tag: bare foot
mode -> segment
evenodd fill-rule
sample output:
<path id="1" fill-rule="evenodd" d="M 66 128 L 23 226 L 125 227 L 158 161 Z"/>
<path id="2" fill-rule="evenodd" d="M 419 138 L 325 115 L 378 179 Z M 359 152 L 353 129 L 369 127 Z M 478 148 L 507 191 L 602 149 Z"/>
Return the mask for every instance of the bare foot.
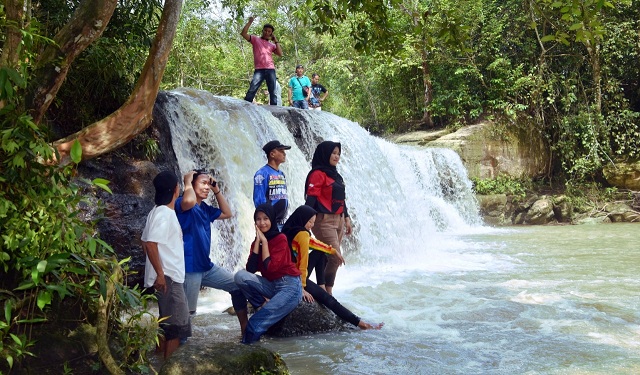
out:
<path id="1" fill-rule="evenodd" d="M 365 330 L 372 329 L 378 330 L 382 328 L 384 326 L 384 322 L 383 322 L 376 324 L 371 324 L 366 322 L 362 320 L 360 320 L 359 324 L 358 322 L 358 327 L 361 329 Z"/>

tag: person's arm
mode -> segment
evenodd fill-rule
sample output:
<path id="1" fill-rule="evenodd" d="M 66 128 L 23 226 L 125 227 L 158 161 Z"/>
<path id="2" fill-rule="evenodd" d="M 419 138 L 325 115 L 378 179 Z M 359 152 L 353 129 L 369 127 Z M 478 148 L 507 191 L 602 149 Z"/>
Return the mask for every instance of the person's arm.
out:
<path id="1" fill-rule="evenodd" d="M 212 190 L 217 201 L 218 201 L 218 205 L 222 213 L 218 216 L 217 220 L 222 220 L 230 218 L 233 216 L 229 206 L 224 196 L 221 191 L 219 186 L 217 186 L 217 191 L 215 186 Z M 218 182 L 212 178 L 211 181 Z"/>
<path id="2" fill-rule="evenodd" d="M 260 261 L 259 256 L 259 241 L 256 239 L 252 245 L 251 251 L 247 261 L 246 268 L 247 271 L 253 273 L 257 272 L 259 268 L 258 267 L 258 262 Z"/>
<path id="3" fill-rule="evenodd" d="M 306 282 L 308 275 L 308 266 L 309 244 L 310 236 L 307 231 L 300 231 L 294 238 L 293 243 L 297 245 L 297 256 L 298 258 L 297 265 L 301 273 L 301 280 L 303 288 L 306 286 Z"/>
<path id="4" fill-rule="evenodd" d="M 266 203 L 267 199 L 266 199 L 268 188 L 268 177 L 258 171 L 254 176 L 254 182 L 253 197 L 254 207 L 258 207 L 261 204 Z"/>
<path id="5" fill-rule="evenodd" d="M 275 52 L 273 53 L 282 58 L 283 54 L 280 44 L 274 35 L 271 36 L 271 40 L 276 46 Z"/>
<path id="6" fill-rule="evenodd" d="M 248 21 L 243 28 L 240 34 L 246 40 L 250 42 L 250 39 L 251 37 L 248 32 L 249 28 L 253 22 L 255 18 L 256 17 L 253 16 L 249 17 Z"/>
<path id="7" fill-rule="evenodd" d="M 353 231 L 352 225 L 350 217 L 346 216 L 348 217 L 345 217 L 345 226 L 346 232 L 344 232 L 348 235 L 350 235 Z"/>
<path id="8" fill-rule="evenodd" d="M 305 100 L 309 101 L 311 96 L 312 90 L 312 86 L 310 81 L 307 76 L 306 79 L 306 85 L 304 86 L 308 87 L 307 94 L 307 98 L 306 96 Z"/>
<path id="9" fill-rule="evenodd" d="M 319 99 L 320 102 L 324 101 L 328 95 L 329 92 L 326 88 L 325 91 L 324 91 L 322 96 Z"/>
<path id="10" fill-rule="evenodd" d="M 261 258 L 263 265 L 264 269 L 268 269 L 270 264 L 271 258 L 268 241 L 262 232 L 261 232 L 256 225 L 256 239 L 255 241 L 257 245 L 254 245 L 253 253 L 257 253 L 258 249 L 259 249 L 259 245 L 262 245 Z"/>
<path id="11" fill-rule="evenodd" d="M 143 242 L 143 247 L 147 256 L 155 271 L 157 275 L 157 277 L 154 283 L 154 288 L 162 293 L 166 293 L 166 283 L 159 253 L 158 246 L 157 242 Z"/>
<path id="12" fill-rule="evenodd" d="M 292 88 L 291 83 L 290 81 L 288 88 L 288 101 L 290 105 L 293 105 L 292 96 Z"/>
<path id="13" fill-rule="evenodd" d="M 180 207 L 183 212 L 189 210 L 195 206 L 197 202 L 197 199 L 192 185 L 193 177 L 196 171 L 192 171 L 184 175 L 184 190 L 182 199 L 180 205 Z"/>

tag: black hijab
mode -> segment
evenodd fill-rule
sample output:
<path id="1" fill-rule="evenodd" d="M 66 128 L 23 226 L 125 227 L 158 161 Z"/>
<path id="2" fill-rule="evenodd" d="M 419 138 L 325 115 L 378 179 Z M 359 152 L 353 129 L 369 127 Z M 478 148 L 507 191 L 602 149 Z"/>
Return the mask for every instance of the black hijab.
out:
<path id="1" fill-rule="evenodd" d="M 256 214 L 259 212 L 265 213 L 271 222 L 271 226 L 269 230 L 264 234 L 267 240 L 269 241 L 280 233 L 277 227 L 276 217 L 274 208 L 271 204 L 267 202 L 260 205 L 255 209 L 254 216 L 254 223 L 256 218 Z"/>
<path id="2" fill-rule="evenodd" d="M 305 205 L 302 205 L 297 208 L 287 220 L 284 225 L 282 229 L 282 233 L 286 235 L 288 242 L 289 246 L 292 250 L 292 243 L 297 234 L 302 231 L 306 231 L 309 232 L 305 227 L 308 221 L 317 213 L 316 210 L 309 206 Z"/>
<path id="3" fill-rule="evenodd" d="M 317 145 L 311 163 L 312 167 L 305 181 L 305 193 L 309 182 L 309 177 L 314 171 L 319 170 L 323 172 L 341 185 L 344 185 L 344 181 L 342 177 L 338 172 L 336 166 L 332 166 L 330 163 L 330 158 L 336 146 L 341 151 L 341 145 L 339 142 L 325 141 Z"/>

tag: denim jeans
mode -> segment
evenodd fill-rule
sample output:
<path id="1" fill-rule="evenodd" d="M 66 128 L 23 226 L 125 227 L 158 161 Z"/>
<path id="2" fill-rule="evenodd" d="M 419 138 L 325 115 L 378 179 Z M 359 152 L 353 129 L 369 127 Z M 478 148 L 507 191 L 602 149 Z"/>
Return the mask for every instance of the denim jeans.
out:
<path id="1" fill-rule="evenodd" d="M 301 109 L 309 109 L 308 104 L 309 103 L 305 100 L 296 100 L 298 101 L 293 101 L 293 107 Z"/>
<path id="2" fill-rule="evenodd" d="M 296 308 L 302 298 L 302 285 L 299 276 L 284 276 L 274 281 L 270 281 L 261 276 L 249 272 L 245 270 L 241 270 L 236 273 L 234 278 L 238 286 L 243 292 L 251 304 L 256 308 L 262 306 L 249 320 L 242 342 L 248 344 L 259 340 L 261 336 L 272 326 Z M 263 305 L 265 299 L 269 299 L 269 301 Z"/>
<path id="3" fill-rule="evenodd" d="M 247 301 L 243 294 L 234 281 L 234 277 L 232 273 L 218 266 L 214 265 L 211 269 L 205 272 L 189 272 L 185 274 L 185 279 L 184 286 L 190 312 L 195 312 L 196 310 L 198 297 L 201 286 L 209 287 L 226 291 L 231 294 L 232 304 L 236 311 L 246 310 L 246 305 Z"/>
<path id="4" fill-rule="evenodd" d="M 254 98 L 262 83 L 262 82 L 266 81 L 267 87 L 269 93 L 270 101 L 270 105 L 277 105 L 277 97 L 275 92 L 276 86 L 276 74 L 275 69 L 255 69 L 253 77 L 248 90 L 246 94 L 244 99 L 249 102 L 252 102 Z"/>

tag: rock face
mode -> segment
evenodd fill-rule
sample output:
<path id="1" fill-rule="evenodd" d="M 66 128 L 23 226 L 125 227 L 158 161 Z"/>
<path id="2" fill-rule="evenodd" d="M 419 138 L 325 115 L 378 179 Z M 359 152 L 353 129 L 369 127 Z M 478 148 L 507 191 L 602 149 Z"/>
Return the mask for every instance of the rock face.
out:
<path id="1" fill-rule="evenodd" d="M 534 177 L 542 175 L 548 170 L 548 152 L 543 143 L 532 142 L 532 139 L 540 139 L 527 134 L 502 134 L 492 122 L 487 122 L 479 124 L 467 126 L 453 133 L 448 134 L 436 133 L 440 137 L 431 141 L 434 135 L 429 132 L 415 133 L 395 137 L 393 140 L 397 143 L 424 145 L 428 147 L 439 147 L 452 149 L 458 153 L 468 171 L 470 177 L 481 178 L 493 178 L 500 175 L 506 175 L 514 177 Z"/>
<path id="2" fill-rule="evenodd" d="M 333 312 L 316 302 L 310 303 L 302 301 L 290 314 L 270 328 L 267 332 L 268 335 L 276 337 L 288 337 L 306 335 L 317 333 L 337 331 L 343 330 L 353 326 L 337 317 Z"/>
<path id="3" fill-rule="evenodd" d="M 627 162 L 618 161 L 613 164 L 609 164 L 602 170 L 608 183 L 616 187 L 636 191 L 640 191 L 640 160 Z"/>
<path id="4" fill-rule="evenodd" d="M 258 345 L 247 345 L 226 342 L 213 344 L 199 343 L 190 343 L 181 347 L 169 357 L 160 370 L 159 375 L 243 375 L 266 374 L 289 374 L 285 363 L 278 354 Z"/>
<path id="5" fill-rule="evenodd" d="M 543 196 L 532 195 L 525 197 L 509 196 L 502 194 L 493 195 L 477 195 L 480 211 L 486 224 L 495 226 L 512 225 L 538 225 L 564 223 L 579 224 L 605 223 L 616 222 L 640 222 L 640 213 L 628 204 L 620 202 L 604 204 L 600 207 L 594 208 L 589 212 L 577 212 L 568 198 L 563 195 L 553 196 L 541 195 Z"/>

